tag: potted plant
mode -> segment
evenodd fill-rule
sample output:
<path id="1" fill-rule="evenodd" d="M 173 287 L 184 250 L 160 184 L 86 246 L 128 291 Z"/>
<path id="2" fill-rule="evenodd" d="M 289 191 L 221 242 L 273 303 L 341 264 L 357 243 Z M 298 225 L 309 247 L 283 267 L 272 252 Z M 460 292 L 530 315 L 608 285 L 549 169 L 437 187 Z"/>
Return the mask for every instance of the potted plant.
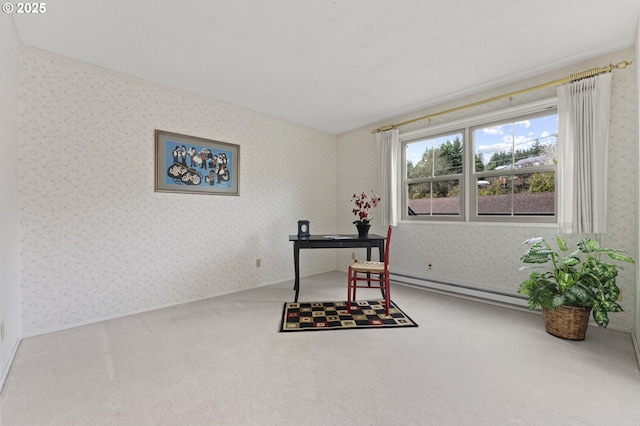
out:
<path id="1" fill-rule="evenodd" d="M 372 192 L 371 196 L 367 196 L 363 191 L 360 195 L 354 194 L 351 201 L 354 202 L 355 206 L 351 212 L 359 218 L 353 222 L 357 226 L 359 237 L 366 238 L 370 227 L 370 223 L 372 219 L 369 215 L 369 210 L 378 206 L 380 198 Z"/>
<path id="2" fill-rule="evenodd" d="M 620 290 L 616 283 L 619 265 L 601 260 L 605 254 L 610 260 L 632 263 L 636 263 L 625 251 L 601 247 L 597 240 L 581 238 L 577 243 L 577 249 L 569 254 L 566 241 L 558 235 L 556 239 L 559 252 L 555 251 L 543 238 L 532 238 L 524 241 L 531 246 L 521 257 L 522 262 L 536 266 L 523 266 L 519 270 L 538 268 L 546 269 L 542 271 L 533 270 L 525 281 L 520 284 L 518 293 L 528 296 L 529 309 L 533 310 L 542 308 L 546 331 L 554 335 L 572 340 L 584 340 L 590 312 L 598 325 L 605 327 L 609 324 L 608 312 L 622 312 L 621 306 L 617 302 Z"/>

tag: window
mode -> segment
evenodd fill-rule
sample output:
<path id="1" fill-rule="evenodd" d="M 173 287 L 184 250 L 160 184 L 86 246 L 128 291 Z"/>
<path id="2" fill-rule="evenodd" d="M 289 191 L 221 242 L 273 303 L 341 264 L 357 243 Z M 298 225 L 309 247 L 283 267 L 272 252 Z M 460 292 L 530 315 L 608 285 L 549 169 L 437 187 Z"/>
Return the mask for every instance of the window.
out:
<path id="1" fill-rule="evenodd" d="M 406 152 L 407 210 L 410 215 L 431 216 L 460 216 L 462 211 L 461 192 L 463 185 L 464 156 L 463 145 L 463 131 L 423 138 L 405 144 Z"/>
<path id="2" fill-rule="evenodd" d="M 472 221 L 531 222 L 556 222 L 557 113 L 555 98 L 535 103 L 400 135 L 403 149 L 403 216 L 404 220 L 464 220 L 466 216 Z"/>
<path id="3" fill-rule="evenodd" d="M 539 221 L 533 219 L 548 217 L 555 221 L 556 203 L 555 191 L 557 155 L 557 115 L 556 110 L 539 115 L 522 117 L 485 126 L 478 126 L 471 129 L 476 160 L 472 180 L 475 185 L 472 198 L 473 217 L 491 218 L 497 216 L 504 218 L 527 217 L 526 221 Z"/>

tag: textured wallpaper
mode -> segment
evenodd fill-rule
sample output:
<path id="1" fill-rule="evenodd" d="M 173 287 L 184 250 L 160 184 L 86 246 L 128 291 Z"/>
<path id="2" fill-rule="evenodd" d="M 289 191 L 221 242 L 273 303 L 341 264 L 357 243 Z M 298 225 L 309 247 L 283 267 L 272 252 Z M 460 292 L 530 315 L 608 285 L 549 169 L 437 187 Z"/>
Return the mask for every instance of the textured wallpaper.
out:
<path id="1" fill-rule="evenodd" d="M 0 320 L 4 321 L 5 329 L 5 339 L 0 345 L 0 388 L 7 372 L 7 366 L 21 334 L 20 311 L 20 267 L 19 196 L 17 177 L 19 173 L 19 165 L 17 158 L 19 139 L 19 93 L 20 59 L 19 42 L 11 16 L 2 13 L 0 17 L 0 87 L 0 152 L 4 154 L 0 156 L 0 304 Z"/>
<path id="2" fill-rule="evenodd" d="M 26 50 L 22 62 L 23 75 L 20 156 L 22 315 L 25 336 L 139 311 L 291 279 L 293 275 L 291 248 L 286 235 L 295 233 L 297 219 L 310 219 L 312 233 L 353 232 L 350 197 L 354 192 L 378 190 L 376 143 L 370 129 L 388 122 L 342 134 L 337 137 L 220 103 L 210 101 L 38 51 Z M 556 228 L 470 224 L 428 224 L 402 223 L 395 232 L 391 255 L 393 271 L 426 278 L 431 277 L 514 293 L 524 274 L 518 272 L 523 240 L 532 236 L 554 237 Z M 157 128 L 241 145 L 240 197 L 154 193 L 153 131 Z M 609 230 L 602 243 L 634 253 L 636 205 L 634 185 L 637 171 L 635 131 L 634 76 L 630 70 L 614 72 L 611 120 Z M 630 50 L 443 105 L 388 121 L 396 122 L 559 78 L 573 72 L 634 57 Z M 320 250 L 301 254 L 302 275 L 346 268 L 351 256 L 347 251 Z M 630 330 L 634 314 L 635 268 L 627 266 L 620 276 L 625 313 L 611 315 L 611 326 Z M 442 117 L 432 124 L 555 95 L 553 89 Z M 425 124 L 417 123 L 401 130 L 408 131 Z M 384 233 L 375 220 L 373 232 Z M 256 258 L 261 258 L 263 267 L 255 268 Z"/>
<path id="3" fill-rule="evenodd" d="M 640 361 L 640 271 L 636 268 L 635 276 L 636 280 L 635 306 L 636 308 L 635 316 L 634 333 L 632 334 L 636 351 L 636 356 Z M 635 96 L 635 103 L 636 109 L 635 113 L 636 125 L 636 140 L 640 135 L 640 112 L 638 109 L 640 98 L 640 68 L 636 65 L 633 70 L 636 81 L 634 88 Z M 637 28 L 634 50 L 635 58 L 640 58 L 640 21 Z M 635 220 L 637 233 L 640 226 L 640 210 L 637 203 L 640 203 L 640 199 L 636 197 L 636 211 Z M 640 254 L 640 236 L 636 235 L 636 242 L 635 246 L 638 254 Z M 637 171 L 640 166 L 640 153 L 638 148 L 636 148 L 636 158 L 639 165 L 635 167 Z M 640 187 L 640 177 L 636 174 L 636 181 L 639 187 Z M 640 196 L 640 188 L 637 188 L 636 193 Z M 640 258 L 635 260 L 640 263 Z"/>
<path id="4" fill-rule="evenodd" d="M 527 238 L 538 236 L 553 240 L 558 229 L 554 226 L 528 226 L 480 224 L 420 223 L 400 223 L 394 234 L 390 255 L 392 272 L 400 273 L 427 279 L 436 279 L 515 294 L 519 283 L 526 278 L 526 272 L 519 272 L 520 263 L 519 258 L 526 248 L 522 243 Z M 636 214 L 637 147 L 635 128 L 635 80 L 633 68 L 613 72 L 609 156 L 609 182 L 608 233 L 602 236 L 603 245 L 626 250 L 637 259 L 635 226 Z M 585 62 L 574 67 L 539 76 L 507 86 L 393 119 L 340 135 L 338 139 L 338 222 L 348 224 L 353 220 L 349 214 L 349 198 L 355 187 L 367 190 L 369 186 L 378 187 L 377 161 L 375 136 L 370 133 L 371 129 L 392 123 L 396 123 L 478 101 L 561 78 L 573 73 L 623 60 L 633 60 L 633 51 L 631 49 Z M 400 128 L 401 133 L 423 127 L 555 96 L 556 88 L 551 88 L 516 97 L 420 122 Z M 635 306 L 635 267 L 626 264 L 617 281 L 623 292 L 622 306 L 626 312 L 611 315 L 611 327 L 627 330 L 632 328 Z M 347 255 L 338 253 L 338 265 L 345 270 L 349 262 Z M 350 160 L 356 156 L 360 159 L 355 164 Z M 432 271 L 427 270 L 428 263 L 432 263 Z M 568 238 L 574 242 L 578 238 L 573 236 Z M 385 230 L 376 227 L 379 234 Z"/>
<path id="5" fill-rule="evenodd" d="M 120 315 L 278 282 L 293 278 L 292 248 L 287 235 L 296 233 L 297 219 L 310 219 L 314 231 L 329 232 L 335 227 L 335 136 L 248 111 L 176 91 L 27 48 L 23 56 L 22 119 L 20 159 L 20 180 L 22 243 L 22 314 L 25 336 Z M 154 192 L 154 129 L 186 134 L 240 145 L 240 196 L 225 196 L 161 193 Z M 336 252 L 328 249 L 301 260 L 302 276 L 335 269 Z M 261 258 L 262 267 L 256 268 L 256 259 Z"/>

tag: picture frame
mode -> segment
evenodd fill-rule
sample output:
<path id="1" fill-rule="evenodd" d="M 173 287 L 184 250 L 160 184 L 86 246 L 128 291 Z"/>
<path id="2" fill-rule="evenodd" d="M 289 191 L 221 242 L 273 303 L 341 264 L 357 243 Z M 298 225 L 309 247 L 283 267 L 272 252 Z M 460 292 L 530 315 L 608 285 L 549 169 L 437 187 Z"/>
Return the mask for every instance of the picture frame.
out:
<path id="1" fill-rule="evenodd" d="M 240 157 L 240 145 L 239 145 L 155 129 L 155 191 L 160 192 L 220 195 L 239 195 Z"/>

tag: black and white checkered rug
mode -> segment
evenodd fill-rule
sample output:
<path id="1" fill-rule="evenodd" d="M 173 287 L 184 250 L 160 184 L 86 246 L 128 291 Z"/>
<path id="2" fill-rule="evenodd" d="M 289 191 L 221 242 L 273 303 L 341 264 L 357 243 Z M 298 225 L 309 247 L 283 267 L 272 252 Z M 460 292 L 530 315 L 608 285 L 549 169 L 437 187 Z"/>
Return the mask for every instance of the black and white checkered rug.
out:
<path id="1" fill-rule="evenodd" d="M 351 314 L 347 312 L 346 301 L 330 302 L 300 302 L 296 303 L 290 302 L 285 303 L 280 328 L 280 332 L 327 330 L 346 329 L 415 327 L 419 326 L 391 301 L 390 305 L 389 316 L 385 316 L 384 300 L 369 300 L 365 301 L 356 301 L 352 302 Z"/>

